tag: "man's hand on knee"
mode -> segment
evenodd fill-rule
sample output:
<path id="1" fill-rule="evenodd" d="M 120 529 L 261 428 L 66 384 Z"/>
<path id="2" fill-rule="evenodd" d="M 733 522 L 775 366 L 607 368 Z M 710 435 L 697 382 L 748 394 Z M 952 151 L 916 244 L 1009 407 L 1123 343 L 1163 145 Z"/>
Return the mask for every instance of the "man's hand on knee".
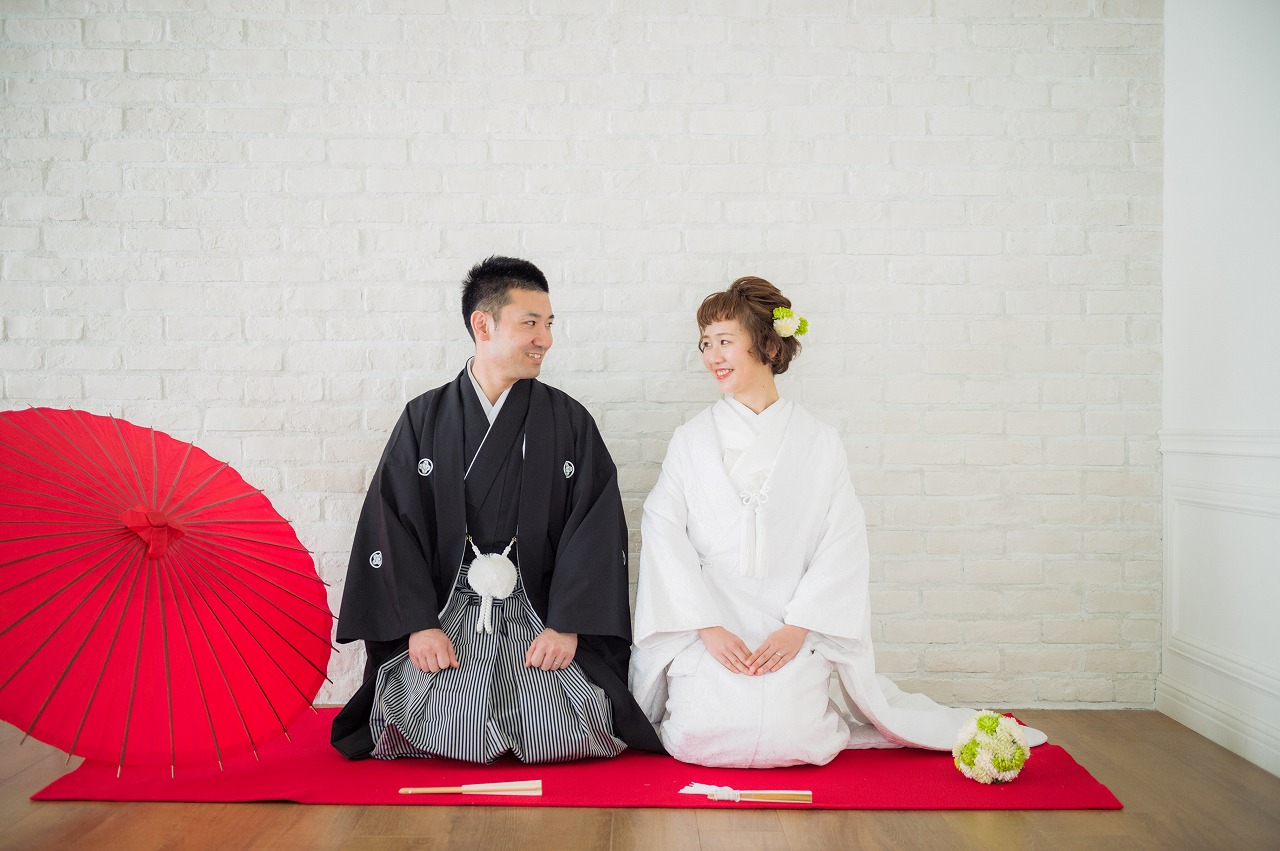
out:
<path id="1" fill-rule="evenodd" d="M 537 668 L 545 671 L 562 670 L 568 667 L 573 661 L 576 652 L 577 633 L 561 633 L 546 627 L 532 642 L 526 654 L 525 666 Z"/>
<path id="2" fill-rule="evenodd" d="M 409 635 L 409 659 L 419 671 L 434 673 L 449 667 L 457 668 L 458 664 L 452 643 L 443 630 L 437 628 L 418 631 Z"/>

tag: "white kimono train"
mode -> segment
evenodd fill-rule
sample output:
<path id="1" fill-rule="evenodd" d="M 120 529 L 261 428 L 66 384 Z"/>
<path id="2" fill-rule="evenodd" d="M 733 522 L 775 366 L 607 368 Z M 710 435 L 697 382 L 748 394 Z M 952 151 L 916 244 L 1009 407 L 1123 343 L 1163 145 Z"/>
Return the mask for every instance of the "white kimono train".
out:
<path id="1" fill-rule="evenodd" d="M 682 761 L 711 766 L 760 767 L 829 763 L 842 749 L 905 746 L 950 751 L 961 726 L 974 715 L 974 710 L 942 707 L 923 695 L 904 693 L 889 680 L 875 675 L 868 594 L 868 553 L 864 516 L 848 475 L 846 455 L 836 432 L 790 401 L 780 400 L 758 415 L 732 399 L 724 399 L 675 430 L 659 479 L 644 505 L 635 641 L 630 670 L 630 688 L 671 754 Z M 753 649 L 786 623 L 810 630 L 796 658 L 776 672 L 755 677 L 730 672 L 708 653 L 696 630 L 721 625 Z M 1046 737 L 1028 728 L 1029 742 L 1039 745 Z"/>

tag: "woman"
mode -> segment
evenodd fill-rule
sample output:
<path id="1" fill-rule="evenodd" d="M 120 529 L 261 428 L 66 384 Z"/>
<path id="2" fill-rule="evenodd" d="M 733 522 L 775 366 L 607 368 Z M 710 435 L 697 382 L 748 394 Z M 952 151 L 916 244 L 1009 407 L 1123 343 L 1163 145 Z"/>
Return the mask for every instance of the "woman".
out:
<path id="1" fill-rule="evenodd" d="M 704 365 L 726 397 L 675 431 L 657 484 L 645 502 L 631 688 L 671 754 L 682 761 L 711 766 L 768 767 L 805 763 L 826 764 L 844 748 L 910 746 L 948 751 L 973 710 L 942 707 L 922 695 L 906 694 L 874 671 L 868 596 L 868 558 L 864 517 L 849 477 L 845 452 L 836 432 L 778 394 L 775 379 L 798 353 L 807 322 L 793 314 L 790 301 L 768 281 L 748 276 L 704 300 L 697 314 Z M 1027 730 L 1031 743 L 1044 742 L 1043 734 Z"/>

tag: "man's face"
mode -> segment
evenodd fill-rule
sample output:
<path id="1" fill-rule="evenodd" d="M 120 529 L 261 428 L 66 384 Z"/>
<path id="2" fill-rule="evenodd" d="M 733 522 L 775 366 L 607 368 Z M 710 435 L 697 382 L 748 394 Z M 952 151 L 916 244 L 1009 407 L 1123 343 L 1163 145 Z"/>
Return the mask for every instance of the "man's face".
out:
<path id="1" fill-rule="evenodd" d="M 485 313 L 480 321 L 483 327 L 476 329 L 477 352 L 475 357 L 485 370 L 510 383 L 527 378 L 535 378 L 539 375 L 544 356 L 553 343 L 551 302 L 547 293 L 513 288 L 509 291 L 510 302 L 498 311 L 496 317 Z"/>

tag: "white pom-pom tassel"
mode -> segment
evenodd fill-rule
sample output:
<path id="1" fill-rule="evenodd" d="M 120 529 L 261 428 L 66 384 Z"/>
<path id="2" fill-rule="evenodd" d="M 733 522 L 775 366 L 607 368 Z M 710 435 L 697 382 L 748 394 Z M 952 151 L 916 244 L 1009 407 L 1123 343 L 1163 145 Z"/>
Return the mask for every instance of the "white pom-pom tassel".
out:
<path id="1" fill-rule="evenodd" d="M 504 599 L 514 591 L 517 579 L 516 567 L 505 554 L 484 554 L 476 557 L 469 570 L 467 580 L 473 590 L 481 596 L 481 611 L 476 626 L 476 633 L 483 631 L 492 634 L 493 630 L 491 614 L 493 599 Z"/>

